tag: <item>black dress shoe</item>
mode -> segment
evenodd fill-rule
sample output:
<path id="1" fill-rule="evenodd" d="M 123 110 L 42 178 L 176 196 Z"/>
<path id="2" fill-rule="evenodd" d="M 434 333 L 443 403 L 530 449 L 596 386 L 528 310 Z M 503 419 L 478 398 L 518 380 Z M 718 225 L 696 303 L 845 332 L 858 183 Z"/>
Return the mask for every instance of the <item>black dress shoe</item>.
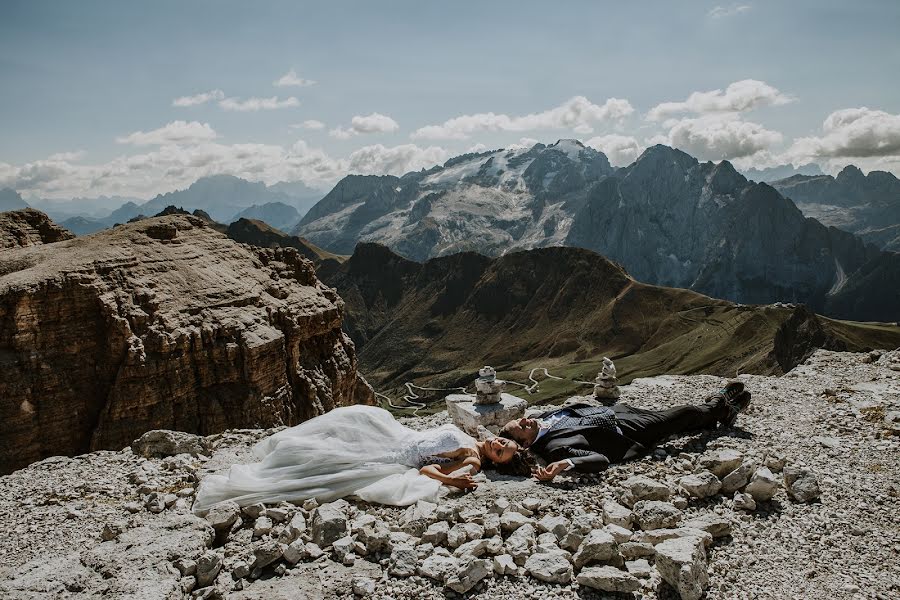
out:
<path id="1" fill-rule="evenodd" d="M 732 427 L 737 419 L 738 414 L 744 410 L 749 406 L 751 399 L 751 393 L 744 391 L 730 402 L 727 402 L 727 410 L 726 415 L 721 422 L 723 427 Z"/>
<path id="2" fill-rule="evenodd" d="M 739 381 L 730 381 L 720 390 L 710 395 L 705 399 L 708 401 L 719 399 L 724 400 L 726 404 L 733 402 L 740 394 L 744 392 L 745 387 L 743 382 Z"/>

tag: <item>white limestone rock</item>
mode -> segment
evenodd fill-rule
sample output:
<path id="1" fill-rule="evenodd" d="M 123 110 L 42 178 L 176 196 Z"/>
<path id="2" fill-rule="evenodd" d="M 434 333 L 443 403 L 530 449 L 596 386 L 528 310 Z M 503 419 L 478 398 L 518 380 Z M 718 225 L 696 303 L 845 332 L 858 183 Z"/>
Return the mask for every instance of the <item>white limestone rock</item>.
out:
<path id="1" fill-rule="evenodd" d="M 595 566 L 583 569 L 577 577 L 577 581 L 580 585 L 605 592 L 626 593 L 634 592 L 640 589 L 640 583 L 635 576 L 612 566 Z"/>
<path id="2" fill-rule="evenodd" d="M 531 576 L 539 580 L 551 583 L 566 584 L 572 581 L 573 575 L 572 565 L 563 551 L 554 552 L 536 553 L 529 556 L 525 563 L 525 569 L 529 572 Z"/>
<path id="3" fill-rule="evenodd" d="M 625 489 L 620 498 L 626 506 L 633 507 L 635 503 L 644 500 L 653 500 L 664 501 L 669 499 L 671 495 L 671 490 L 666 484 L 642 475 L 629 477 L 623 484 Z"/>
<path id="4" fill-rule="evenodd" d="M 745 460 L 739 466 L 725 476 L 722 480 L 721 494 L 730 495 L 746 486 L 749 482 L 751 477 L 756 469 L 756 465 L 753 461 Z"/>
<path id="5" fill-rule="evenodd" d="M 575 566 L 579 568 L 594 562 L 601 562 L 610 560 L 618 555 L 618 545 L 615 539 L 609 532 L 602 529 L 596 529 L 587 534 L 578 549 L 573 558 Z"/>
<path id="6" fill-rule="evenodd" d="M 713 451 L 700 457 L 699 462 L 700 466 L 710 471 L 718 477 L 724 477 L 739 466 L 743 461 L 743 455 L 735 450 L 726 448 Z"/>
<path id="7" fill-rule="evenodd" d="M 779 483 L 771 471 L 765 467 L 761 467 L 755 471 L 750 481 L 745 488 L 744 491 L 752 496 L 754 500 L 758 502 L 771 500 L 779 488 Z"/>
<path id="8" fill-rule="evenodd" d="M 683 517 L 683 512 L 670 503 L 656 500 L 643 500 L 638 502 L 634 506 L 634 518 L 639 527 L 644 530 L 647 530 L 676 527 Z"/>
<path id="9" fill-rule="evenodd" d="M 709 584 L 709 579 L 706 552 L 703 544 L 699 539 L 688 537 L 680 537 L 664 541 L 655 546 L 656 553 L 655 564 L 663 580 L 677 590 L 683 600 L 700 600 Z"/>
<path id="10" fill-rule="evenodd" d="M 321 505 L 313 511 L 310 525 L 312 536 L 312 541 L 317 544 L 320 548 L 330 545 L 336 540 L 350 534 L 349 524 L 345 512 L 335 503 Z"/>
<path id="11" fill-rule="evenodd" d="M 734 492 L 733 503 L 734 509 L 749 512 L 755 511 L 757 506 L 755 500 L 749 493 L 739 492 Z"/>
<path id="12" fill-rule="evenodd" d="M 471 556 L 467 556 L 459 561 L 457 567 L 449 572 L 444 582 L 445 586 L 458 593 L 465 594 L 481 581 L 493 574 L 493 563 L 489 560 L 476 558 Z"/>
<path id="13" fill-rule="evenodd" d="M 607 501 L 602 506 L 604 522 L 608 524 L 613 524 L 628 528 L 632 527 L 633 514 L 630 509 L 614 501 Z"/>
<path id="14" fill-rule="evenodd" d="M 710 497 L 718 493 L 722 486 L 722 483 L 716 475 L 709 471 L 700 471 L 700 472 L 684 476 L 679 479 L 679 484 L 690 496 L 701 499 Z"/>
<path id="15" fill-rule="evenodd" d="M 784 484 L 790 498 L 798 502 L 805 503 L 812 502 L 819 499 L 821 493 L 816 476 L 813 472 L 807 469 L 790 466 L 786 466 L 783 470 Z"/>

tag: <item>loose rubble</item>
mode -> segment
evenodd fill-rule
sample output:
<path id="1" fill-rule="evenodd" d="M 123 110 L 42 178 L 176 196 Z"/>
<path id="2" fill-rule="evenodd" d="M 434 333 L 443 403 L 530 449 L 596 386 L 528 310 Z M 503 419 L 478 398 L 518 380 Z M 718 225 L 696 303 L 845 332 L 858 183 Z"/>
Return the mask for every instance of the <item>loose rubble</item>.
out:
<path id="1" fill-rule="evenodd" d="M 421 502 L 410 507 L 377 506 L 350 499 L 243 506 L 224 502 L 202 518 L 189 513 L 195 487 L 205 474 L 249 458 L 249 448 L 269 431 L 240 430 L 194 440 L 203 452 L 99 452 L 73 458 L 50 458 L 0 479 L 0 597 L 31 599 L 47 597 L 226 598 L 257 600 L 288 597 L 400 599 L 477 598 L 605 598 L 610 592 L 647 600 L 809 597 L 888 599 L 900 594 L 900 546 L 895 509 L 900 493 L 900 440 L 885 426 L 883 413 L 900 409 L 900 374 L 889 366 L 900 363 L 900 352 L 883 352 L 877 361 L 865 362 L 856 355 L 822 352 L 782 378 L 742 377 L 755 399 L 737 429 L 698 434 L 663 442 L 650 457 L 613 467 L 596 478 L 567 473 L 550 485 L 488 471 L 473 494 L 449 493 L 436 504 Z M 646 408 L 699 400 L 697 392 L 721 388 L 721 379 L 702 376 L 641 379 L 621 388 L 622 401 Z M 445 413 L 404 421 L 418 429 L 445 422 Z M 836 446 L 815 437 L 839 439 Z"/>

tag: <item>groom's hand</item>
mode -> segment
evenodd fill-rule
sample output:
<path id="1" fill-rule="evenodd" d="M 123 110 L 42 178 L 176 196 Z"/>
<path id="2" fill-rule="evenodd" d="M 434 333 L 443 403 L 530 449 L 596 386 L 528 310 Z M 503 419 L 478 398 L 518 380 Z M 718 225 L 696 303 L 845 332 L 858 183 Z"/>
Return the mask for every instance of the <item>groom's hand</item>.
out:
<path id="1" fill-rule="evenodd" d="M 532 473 L 535 478 L 541 481 L 550 481 L 554 479 L 556 475 L 564 471 L 569 464 L 566 460 L 550 463 L 545 468 L 539 467 L 533 469 Z"/>

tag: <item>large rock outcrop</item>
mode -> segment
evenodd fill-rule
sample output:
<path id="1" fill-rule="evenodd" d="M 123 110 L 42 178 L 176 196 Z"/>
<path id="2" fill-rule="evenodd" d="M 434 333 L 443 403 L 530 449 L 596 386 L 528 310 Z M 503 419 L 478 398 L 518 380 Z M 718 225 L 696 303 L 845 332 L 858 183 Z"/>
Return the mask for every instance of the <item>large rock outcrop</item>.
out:
<path id="1" fill-rule="evenodd" d="M 65 229 L 57 225 L 43 212 L 30 208 L 0 213 L 0 249 L 24 247 L 51 243 L 70 239 L 75 236 Z"/>
<path id="2" fill-rule="evenodd" d="M 312 264 L 292 249 L 254 249 L 231 241 L 194 216 L 176 215 L 139 221 L 85 238 L 0 252 L 0 459 L 0 472 L 7 472 L 49 455 L 73 455 L 97 449 L 122 448 L 148 429 L 171 429 L 207 434 L 230 428 L 292 425 L 340 405 L 373 401 L 372 390 L 358 374 L 353 342 L 341 331 L 343 303 L 334 291 L 318 282 Z"/>

